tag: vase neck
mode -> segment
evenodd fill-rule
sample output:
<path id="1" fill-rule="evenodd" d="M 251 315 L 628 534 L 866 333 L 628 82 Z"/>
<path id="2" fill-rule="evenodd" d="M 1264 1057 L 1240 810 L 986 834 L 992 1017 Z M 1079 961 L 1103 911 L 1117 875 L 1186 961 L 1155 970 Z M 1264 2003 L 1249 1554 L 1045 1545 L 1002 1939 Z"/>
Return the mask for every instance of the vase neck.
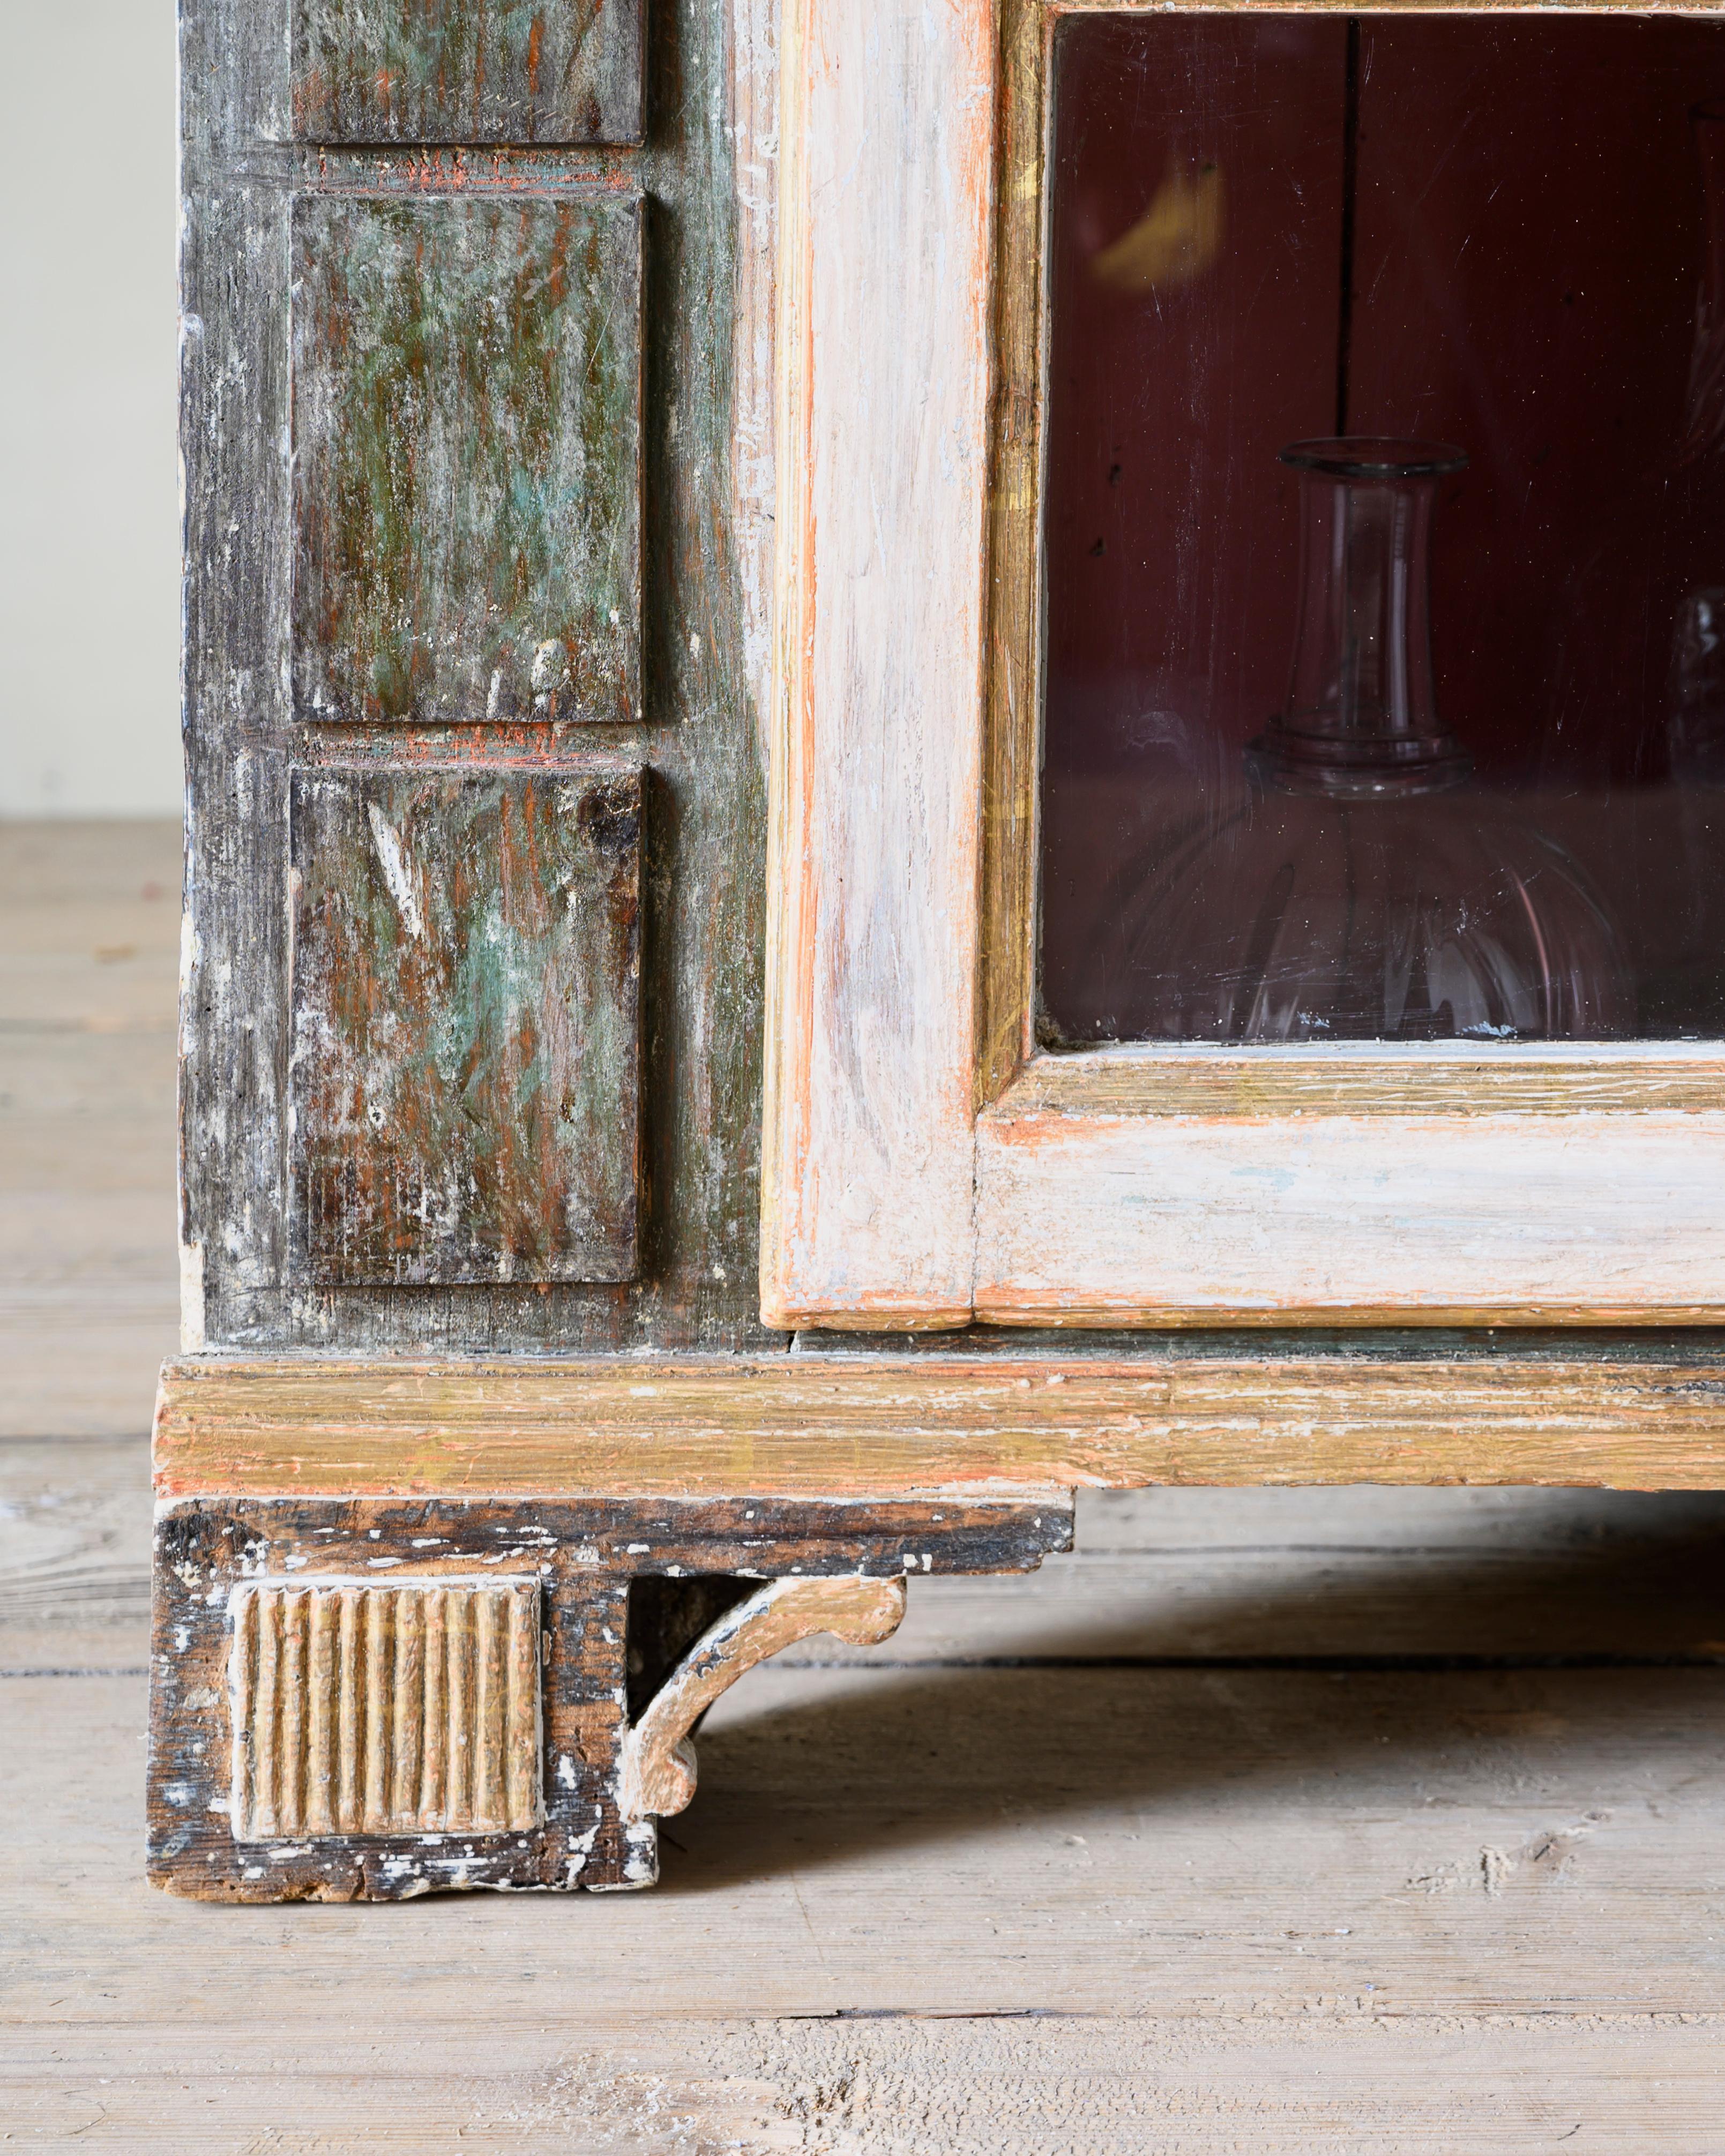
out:
<path id="1" fill-rule="evenodd" d="M 1395 439 L 1346 437 L 1292 445 L 1281 458 L 1301 473 L 1301 557 L 1299 613 L 1287 704 L 1249 752 L 1249 767 L 1260 783 L 1283 791 L 1363 799 L 1428 792 L 1461 783 L 1471 762 L 1437 716 L 1431 660 L 1429 605 L 1430 531 L 1439 483 L 1466 464 L 1465 454 L 1446 445 Z"/>

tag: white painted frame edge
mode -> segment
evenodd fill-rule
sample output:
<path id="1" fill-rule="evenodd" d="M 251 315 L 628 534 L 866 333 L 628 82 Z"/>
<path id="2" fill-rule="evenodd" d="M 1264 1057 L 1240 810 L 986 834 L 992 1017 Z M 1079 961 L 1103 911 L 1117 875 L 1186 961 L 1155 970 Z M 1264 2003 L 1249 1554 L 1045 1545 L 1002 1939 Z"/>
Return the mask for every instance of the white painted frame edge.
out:
<path id="1" fill-rule="evenodd" d="M 781 45 L 775 624 L 771 735 L 767 1076 L 763 1132 L 762 1311 L 773 1325 L 951 1326 L 969 1322 L 972 1298 L 973 1104 L 989 419 L 996 40 L 991 0 L 786 0 Z"/>

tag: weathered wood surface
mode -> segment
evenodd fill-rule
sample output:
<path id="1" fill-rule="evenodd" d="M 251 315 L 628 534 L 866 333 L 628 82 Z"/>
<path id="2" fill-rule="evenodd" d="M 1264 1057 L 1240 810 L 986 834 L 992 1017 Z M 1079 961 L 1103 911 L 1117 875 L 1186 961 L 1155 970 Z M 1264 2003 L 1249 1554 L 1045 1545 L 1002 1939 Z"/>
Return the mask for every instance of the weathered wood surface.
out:
<path id="1" fill-rule="evenodd" d="M 772 749 L 768 1069 L 765 1111 L 762 1298 L 767 1322 L 963 1325 L 970 1309 L 971 1117 L 978 929 L 978 834 L 989 413 L 988 346 L 995 38 L 992 10 L 971 5 L 932 15 L 911 0 L 789 0 L 782 28 L 776 641 Z"/>
<path id="2" fill-rule="evenodd" d="M 1011 1092 L 977 1124 L 975 1309 L 979 1321 L 1003 1324 L 1099 1326 L 1356 1321 L 1407 1324 L 1703 1324 L 1725 1311 L 1725 1108 L 1702 1112 L 1389 1114 L 1301 1111 L 1285 1117 L 1019 1111 Z"/>
<path id="3" fill-rule="evenodd" d="M 763 1308 L 790 1322 L 880 1331 L 985 1321 L 1004 1324 L 1322 1323 L 1343 1310 L 1369 1322 L 1714 1322 L 1725 1310 L 1725 1123 L 1717 1055 L 1700 1050 L 1684 1074 L 1630 1047 L 1533 1075 L 1512 1063 L 1501 1100 L 1487 1070 L 1421 1113 L 1430 1066 L 1380 1051 L 1384 1089 L 1358 1113 L 1367 1061 L 1350 1085 L 1240 1082 L 1237 1055 L 1179 1059 L 1178 1083 L 1123 1085 L 1121 1067 L 1088 1058 L 1036 1083 L 1059 1089 L 1061 1116 L 1010 1086 L 1034 1035 L 1043 304 L 1040 279 L 1049 7 L 959 7 L 930 18 L 911 85 L 875 105 L 850 89 L 894 64 L 879 11 L 839 0 L 799 0 L 787 18 L 781 197 L 780 660 L 776 696 Z M 939 205 L 946 240 L 938 275 L 905 275 L 918 249 L 906 203 Z M 917 377 L 884 419 L 870 400 L 898 367 Z M 968 415 L 988 408 L 988 458 L 973 454 Z M 986 605 L 949 566 L 984 560 Z M 973 1153 L 961 1140 L 966 1099 L 982 1113 Z M 870 315 L 858 295 L 891 290 L 895 305 Z"/>
<path id="4" fill-rule="evenodd" d="M 723 1693 L 754 1666 L 815 1635 L 830 1635 L 841 1644 L 860 1649 L 878 1645 L 898 1629 L 906 1604 L 906 1580 L 857 1578 L 777 1578 L 726 1611 L 691 1646 L 633 1725 L 622 1756 L 619 1804 L 625 1819 L 670 1816 L 685 1809 L 696 1793 L 698 1766 L 689 1734 Z"/>
<path id="5" fill-rule="evenodd" d="M 764 1344 L 756 1289 L 764 830 L 759 714 L 752 695 L 729 480 L 736 441 L 727 295 L 737 275 L 729 28 L 726 13 L 670 0 L 649 39 L 653 136 L 643 151 L 295 149 L 281 141 L 290 125 L 290 40 L 280 0 L 193 0 L 182 12 L 182 79 L 186 84 L 183 421 L 189 572 L 187 605 L 188 754 L 192 795 L 187 989 L 193 1024 L 182 1093 L 186 1190 L 182 1224 L 194 1339 L 383 1350 Z M 642 765 L 650 772 L 642 905 L 643 1060 L 650 1074 L 639 1278 L 632 1284 L 465 1282 L 413 1290 L 329 1285 L 310 1295 L 291 1269 L 286 826 L 290 768 L 318 760 L 450 766 L 472 757 L 524 766 Z M 627 726 L 535 715 L 486 721 L 487 674 L 471 721 L 296 722 L 292 705 L 291 197 L 377 231 L 387 201 L 440 228 L 521 234 L 602 216 L 627 224 L 636 192 L 645 202 L 641 310 L 653 326 L 644 367 L 641 685 Z M 540 259 L 511 244 L 499 261 Z"/>
<path id="6" fill-rule="evenodd" d="M 640 715 L 641 203 L 613 190 L 584 199 L 302 195 L 294 210 L 295 680 L 297 713 L 306 720 L 450 721 L 534 718 L 628 723 Z"/>
<path id="7" fill-rule="evenodd" d="M 781 1581 L 788 1594 L 742 1626 L 741 1663 L 796 1635 L 779 1624 L 805 1588 L 850 1639 L 871 1636 L 870 1617 L 901 1609 L 909 1573 L 1028 1568 L 1070 1542 L 1070 1507 L 1059 1496 L 1032 1504 L 918 1505 L 525 1502 L 402 1504 L 327 1498 L 282 1503 L 203 1500 L 162 1509 L 157 1520 L 151 1641 L 148 1861 L 151 1879 L 179 1895 L 244 1902 L 409 1899 L 449 1888 L 614 1889 L 651 1885 L 658 1866 L 652 1803 L 621 1804 L 629 1749 L 629 1610 L 636 1576 L 720 1575 Z M 649 1742 L 647 1774 L 631 1784 L 635 1799 L 663 1794 L 674 1768 L 654 1772 Z M 682 1683 L 699 1688 L 712 1656 L 698 1645 Z M 668 1727 L 675 1743 L 700 1704 Z"/>
<path id="8" fill-rule="evenodd" d="M 296 136 L 325 143 L 633 143 L 642 131 L 643 0 L 293 0 L 293 128 Z"/>
<path id="9" fill-rule="evenodd" d="M 235 1842 L 256 1843 L 360 1834 L 481 1835 L 532 1830 L 542 1818 L 539 1582 L 495 1576 L 485 1580 L 391 1584 L 377 1579 L 321 1582 L 306 1576 L 240 1586 L 229 1597 L 228 1679 L 234 1760 L 228 1817 Z"/>
<path id="10" fill-rule="evenodd" d="M 357 1285 L 627 1280 L 636 1270 L 639 1181 L 641 788 L 639 773 L 540 775 L 469 767 L 458 773 L 311 772 L 295 774 L 291 797 L 295 896 L 294 1096 L 306 1270 L 316 1282 Z"/>
<path id="11" fill-rule="evenodd" d="M 651 1897 L 426 1901 L 411 1910 L 207 1910 L 150 1894 L 140 1872 L 148 1512 L 143 1444 L 0 1444 L 0 1670 L 131 1672 L 4 1677 L 0 1794 L 12 1859 L 0 1883 L 0 2115 L 18 2141 L 124 2152 L 456 2146 L 524 2156 L 585 2147 L 683 2156 L 701 2135 L 751 2155 L 899 2145 L 912 2156 L 1047 2156 L 1051 2148 L 1348 2156 L 1596 2144 L 1645 2156 L 1714 2156 L 1725 2090 L 1725 2003 L 1717 1998 L 1719 1673 L 1704 1669 L 1379 1669 L 1382 1657 L 1667 1660 L 1725 1640 L 1721 1500 L 1553 1490 L 1162 1491 L 1081 1495 L 1079 1550 L 1019 1580 L 923 1579 L 881 1674 L 770 1666 L 751 1673 L 703 1729 L 701 1791 L 665 1843 L 665 1877 Z M 111 1414 L 115 1429 L 141 1430 L 152 1378 L 110 1298 L 119 1277 L 168 1303 L 172 1253 L 139 1229 L 133 1276 L 105 1270 L 97 1194 L 121 1172 L 161 1210 L 167 1168 L 144 1135 L 171 1112 L 172 1034 L 7 1031 L 0 1039 L 0 1120 L 28 1164 L 43 1113 L 65 1106 L 33 1219 L 74 1260 L 6 1337 L 8 1395 L 33 1399 L 38 1433 Z M 0 831 L 28 890 L 123 889 L 130 833 Z M 98 988 L 121 971 L 70 940 L 39 968 L 46 996 L 80 965 Z M 1317 1672 L 1238 1666 L 1304 1653 L 1329 1658 Z M 792 1651 L 824 1664 L 851 1652 L 828 1639 Z M 1057 1667 L 953 1667 L 1040 1655 Z M 8 927 L 0 981 L 23 947 Z M 173 867 L 171 834 L 141 837 Z"/>
<path id="12" fill-rule="evenodd" d="M 146 1445 L 136 1436 L 120 1440 L 67 1435 L 49 1438 L 0 1437 L 0 1670 L 141 1670 L 147 1661 L 151 1505 Z M 54 1403 L 44 1412 L 70 1409 L 66 1419 L 78 1420 L 84 1390 L 51 1330 L 33 1348 L 8 1351 L 8 1369 Z M 131 1389 L 135 1416 L 138 1384 L 134 1373 Z M 92 1337 L 87 1314 L 84 1337 Z"/>
<path id="13" fill-rule="evenodd" d="M 660 1894 L 640 1900 L 420 1904 L 377 1950 L 377 1911 L 208 1912 L 146 1900 L 135 1879 L 137 1681 L 47 1680 L 23 1707 L 33 1739 L 0 1755 L 0 1791 L 18 1830 L 5 1881 L 8 2120 L 99 2148 L 241 2150 L 285 2119 L 336 2149 L 451 2138 L 482 2148 L 687 2149 L 697 2132 L 747 2153 L 899 2145 L 914 2151 L 1223 2148 L 1341 2152 L 1538 2146 L 1580 2126 L 1605 2147 L 1711 2156 L 1722 2090 L 1717 1886 L 1720 1677 L 1700 1672 L 1292 1677 L 1239 1671 L 753 1672 L 706 1726 L 702 1794 L 677 1825 Z"/>
<path id="14" fill-rule="evenodd" d="M 1699 1116 L 1715 1108 L 1725 1088 L 1725 1057 L 1713 1043 L 1672 1041 L 1641 1043 L 1631 1052 L 1585 1044 L 1504 1044 L 1494 1049 L 1451 1044 L 1404 1044 L 1390 1057 L 1366 1043 L 1279 1050 L 1140 1044 L 1032 1056 L 988 1114 L 989 1120 L 1027 1116 L 1292 1116 L 1311 1115 L 1363 1116 L 1588 1116 L 1655 1110 Z"/>
<path id="15" fill-rule="evenodd" d="M 1536 2010 L 1484 2017 L 1348 2010 L 1313 1989 L 1312 2011 L 1163 2017 L 1046 2012 L 1028 2019 L 958 2008 L 932 2018 L 898 2010 L 845 2019 L 827 2010 L 720 2020 L 696 2010 L 632 2015 L 592 2005 L 570 1977 L 479 2025 L 454 2008 L 460 1981 L 439 1971 L 429 2025 L 408 2002 L 316 2022 L 259 2018 L 61 2025 L 24 2040 L 6 2093 L 31 2128 L 69 2146 L 157 2156 L 294 2148 L 280 2122 L 290 2109 L 302 2146 L 341 2156 L 367 2148 L 441 2145 L 459 2118 L 458 2148 L 490 2156 L 563 2156 L 571 2150 L 676 2156 L 704 2144 L 736 2156 L 817 2156 L 889 2148 L 897 2156 L 1409 2156 L 1409 2151 L 1516 2156 L 1581 2132 L 1621 2156 L 1714 2156 L 1721 2022 L 1711 2014 L 1577 2015 Z M 283 1973 L 244 1970 L 248 2004 L 275 2001 Z M 946 1904 L 917 1912 L 919 1930 L 946 1920 Z M 362 1992 L 363 1963 L 339 1954 Z M 789 1902 L 776 1912 L 788 1928 L 801 1922 Z M 119 1981 L 138 1988 L 129 1953 Z"/>
<path id="16" fill-rule="evenodd" d="M 1714 2156 L 1725 2087 L 1725 2001 L 1717 1997 L 1720 1673 L 1703 1669 L 1378 1669 L 1383 1656 L 1668 1657 L 1725 1639 L 1721 1501 L 1553 1491 L 1174 1491 L 1081 1496 L 1080 1548 L 1021 1580 L 923 1579 L 881 1673 L 770 1665 L 751 1673 L 703 1727 L 701 1790 L 664 1841 L 665 1877 L 652 1897 L 428 1900 L 409 1910 L 199 1907 L 150 1894 L 139 1873 L 144 1684 L 142 1445 L 0 1445 L 0 1576 L 27 1597 L 0 1596 L 0 1669 L 84 1668 L 98 1646 L 133 1676 L 6 1677 L 0 1789 L 12 1859 L 0 1883 L 0 2115 L 19 2143 L 148 2153 L 465 2147 L 512 2156 L 612 2148 L 683 2156 L 702 2138 L 748 2156 L 897 2147 L 914 2156 L 1167 2156 L 1170 2150 L 1354 2156 L 1596 2144 L 1640 2156 Z M 84 1373 L 51 1340 L 18 1338 L 8 1373 L 78 1408 Z M 1239 1666 L 1304 1652 L 1332 1658 L 1314 1672 Z M 86 1304 L 75 1303 L 86 1358 L 105 1353 Z M 829 1639 L 792 1650 L 798 1661 L 843 1661 Z M 1041 1655 L 1055 1667 L 953 1666 Z"/>
<path id="17" fill-rule="evenodd" d="M 1367 1489 L 1079 1492 L 1076 1556 L 1054 1558 L 1019 1584 L 934 1574 L 923 1579 L 887 1658 L 895 1663 L 1087 1652 L 1137 1657 L 1563 1658 L 1717 1659 L 1725 1650 L 1725 1495 L 1501 1490 Z M 0 1444 L 0 1671 L 141 1670 L 147 1657 L 150 1513 L 146 1447 L 132 1440 L 39 1440 Z M 747 1579 L 724 1573 L 701 1575 L 716 1598 L 692 1624 L 670 1624 L 638 1707 L 708 1624 L 752 1590 Z M 634 1582 L 629 1612 L 632 1689 L 640 1591 L 694 1586 L 652 1576 Z M 843 1662 L 852 1652 L 830 1639 L 798 1656 Z M 60 1365 L 61 1394 L 76 1399 L 76 1377 Z"/>
<path id="18" fill-rule="evenodd" d="M 1597 1484 L 1635 1490 L 1725 1486 L 1725 1363 L 1684 1357 L 1680 1345 L 1666 1358 L 1579 1360 L 1505 1353 L 1474 1358 L 1205 1355 L 842 1357 L 475 1363 L 182 1361 L 165 1369 L 154 1438 L 157 1487 L 163 1496 L 201 1491 L 773 1493 L 860 1497 L 1155 1483 L 1445 1482 Z"/>
<path id="19" fill-rule="evenodd" d="M 620 1821 L 612 1788 L 623 1723 L 624 1582 L 587 1567 L 578 1602 L 552 1593 L 552 1580 L 583 1559 L 553 1546 L 539 1524 L 495 1507 L 421 1508 L 407 1518 L 374 1507 L 331 1502 L 311 1507 L 183 1506 L 157 1519 L 151 1622 L 147 1861 L 150 1880 L 180 1896 L 237 1902 L 409 1899 L 449 1888 L 650 1885 L 657 1862 L 652 1828 Z M 399 1663 L 382 1605 L 355 1613 L 354 1671 L 310 1653 L 303 1605 L 292 1627 L 267 1629 L 245 1606 L 260 1592 L 283 1616 L 282 1589 L 313 1568 L 352 1582 L 387 1578 L 389 1589 L 467 1588 L 482 1567 L 504 1594 L 531 1599 L 545 1614 L 545 1676 L 539 1678 L 538 1625 L 508 1627 L 509 1646 L 463 1676 L 458 1666 L 443 1704 L 465 1710 L 442 1755 L 441 1809 L 448 1810 L 449 1758 L 461 1736 L 490 1742 L 491 1760 L 459 1775 L 475 1815 L 459 1824 L 403 1830 L 398 1815 L 419 1808 L 426 1757 L 426 1638 Z M 498 1684 L 521 1707 L 511 1744 L 509 1717 L 485 1710 Z M 336 1793 L 305 1786 L 319 1755 L 338 1777 Z M 264 1645 L 279 1634 L 288 1653 L 266 1662 Z M 349 1804 L 338 1785 L 368 1775 Z"/>

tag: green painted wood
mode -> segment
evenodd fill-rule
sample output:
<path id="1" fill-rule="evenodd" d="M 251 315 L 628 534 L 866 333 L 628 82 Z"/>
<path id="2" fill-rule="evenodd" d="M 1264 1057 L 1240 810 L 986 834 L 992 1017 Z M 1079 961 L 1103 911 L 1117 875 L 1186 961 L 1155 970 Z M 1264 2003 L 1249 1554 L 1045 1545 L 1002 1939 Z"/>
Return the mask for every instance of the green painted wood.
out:
<path id="1" fill-rule="evenodd" d="M 629 722 L 639 715 L 641 378 L 639 203 L 631 194 L 582 198 L 302 197 L 294 217 L 295 689 L 300 716 L 315 721 L 451 721 L 524 719 Z"/>
<path id="2" fill-rule="evenodd" d="M 639 141 L 642 125 L 642 0 L 295 0 L 293 31 L 292 129 L 299 139 L 337 143 L 623 144 Z"/>
<path id="3" fill-rule="evenodd" d="M 293 778 L 291 846 L 295 883 L 292 1087 L 304 1269 L 320 1285 L 627 1281 L 637 1268 L 640 780 L 638 773 L 576 776 L 473 769 L 421 773 L 301 771 Z"/>
<path id="4" fill-rule="evenodd" d="M 760 425 L 759 348 L 733 336 L 734 295 L 768 269 L 758 221 L 760 98 L 751 123 L 738 16 L 701 0 L 664 0 L 653 18 L 649 139 L 639 152 L 519 149 L 480 155 L 287 146 L 290 49 L 283 0 L 181 0 L 183 183 L 182 445 L 186 490 L 186 741 L 189 792 L 182 1117 L 182 1224 L 189 1337 L 218 1351 L 555 1354 L 769 1348 L 756 1292 L 766 824 L 757 686 L 762 660 L 759 528 L 741 508 L 771 481 Z M 300 268 L 289 208 L 312 196 L 418 203 L 594 202 L 599 167 L 645 198 L 642 696 L 634 726 L 603 736 L 606 759 L 646 767 L 641 934 L 642 1155 L 639 1271 L 629 1283 L 464 1281 L 438 1286 L 308 1284 L 290 1112 L 289 775 L 294 767 L 567 768 L 597 738 L 579 721 L 305 723 L 293 701 L 292 279 Z M 767 9 L 750 0 L 755 63 L 771 56 Z M 737 167 L 739 153 L 755 159 L 752 198 Z"/>

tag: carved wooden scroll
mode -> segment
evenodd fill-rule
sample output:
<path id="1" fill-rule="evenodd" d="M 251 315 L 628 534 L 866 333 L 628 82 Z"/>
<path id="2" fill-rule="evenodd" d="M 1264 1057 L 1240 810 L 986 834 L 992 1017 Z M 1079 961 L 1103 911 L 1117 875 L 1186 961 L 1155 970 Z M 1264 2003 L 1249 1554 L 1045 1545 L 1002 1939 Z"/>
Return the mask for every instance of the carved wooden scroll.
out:
<path id="1" fill-rule="evenodd" d="M 536 1577 L 469 1582 L 443 1579 L 394 1585 L 339 1581 L 244 1586 L 234 1593 L 229 1677 L 234 1753 L 230 1824 L 237 1841 L 404 1832 L 493 1834 L 534 1828 L 542 1818 L 539 1582 Z"/>
<path id="2" fill-rule="evenodd" d="M 906 1589 L 905 1578 L 849 1577 L 783 1578 L 773 1582 L 726 1613 L 701 1637 L 625 1738 L 619 1802 L 624 1820 L 669 1816 L 685 1809 L 696 1792 L 697 1760 L 687 1736 L 704 1712 L 748 1669 L 806 1637 L 827 1631 L 856 1645 L 877 1644 L 895 1632 L 905 1612 Z"/>

